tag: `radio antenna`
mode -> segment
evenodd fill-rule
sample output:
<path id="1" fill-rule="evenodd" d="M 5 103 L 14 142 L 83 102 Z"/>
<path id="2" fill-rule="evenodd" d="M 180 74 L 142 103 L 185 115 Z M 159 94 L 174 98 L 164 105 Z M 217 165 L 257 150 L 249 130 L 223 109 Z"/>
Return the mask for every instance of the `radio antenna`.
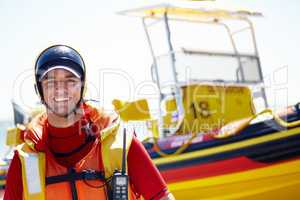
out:
<path id="1" fill-rule="evenodd" d="M 126 174 L 126 128 L 124 128 L 123 131 L 123 145 L 122 160 L 122 169 L 121 174 L 124 175 Z"/>

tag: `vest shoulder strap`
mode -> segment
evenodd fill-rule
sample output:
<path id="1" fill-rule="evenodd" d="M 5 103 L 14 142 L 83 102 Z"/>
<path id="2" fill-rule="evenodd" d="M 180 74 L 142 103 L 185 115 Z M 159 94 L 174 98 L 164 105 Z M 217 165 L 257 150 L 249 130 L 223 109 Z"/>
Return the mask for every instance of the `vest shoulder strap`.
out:
<path id="1" fill-rule="evenodd" d="M 128 128 L 122 123 L 118 123 L 120 124 L 116 127 L 112 127 L 112 129 L 110 130 L 106 130 L 110 133 L 102 139 L 101 148 L 102 159 L 103 165 L 104 166 L 105 178 L 107 178 L 111 177 L 116 169 L 121 171 L 122 166 L 123 144 L 123 132 L 125 128 L 126 130 L 126 155 L 127 157 L 128 153 L 133 137 L 133 129 Z"/>
<path id="2" fill-rule="evenodd" d="M 18 144 L 17 149 L 21 163 L 22 169 L 23 195 L 25 200 L 45 200 L 45 171 L 46 173 L 45 164 L 45 154 L 42 152 L 34 152 L 26 143 L 19 145 Z"/>

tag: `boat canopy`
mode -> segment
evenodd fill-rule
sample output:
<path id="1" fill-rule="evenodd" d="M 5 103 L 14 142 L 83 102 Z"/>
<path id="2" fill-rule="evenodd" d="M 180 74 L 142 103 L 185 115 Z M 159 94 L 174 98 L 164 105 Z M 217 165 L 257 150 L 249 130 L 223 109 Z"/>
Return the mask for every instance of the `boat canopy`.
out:
<path id="1" fill-rule="evenodd" d="M 187 98 L 186 91 L 186 87 L 197 85 L 197 91 L 204 84 L 209 84 L 217 87 L 220 85 L 231 87 L 251 87 L 253 99 L 263 99 L 261 107 L 268 107 L 264 86 L 264 83 L 254 30 L 250 17 L 262 17 L 262 13 L 242 10 L 219 9 L 215 7 L 200 5 L 191 5 L 187 7 L 183 7 L 176 5 L 162 4 L 149 7 L 145 7 L 122 11 L 118 14 L 141 18 L 153 60 L 151 68 L 152 78 L 157 85 L 160 93 L 159 104 L 164 106 L 169 99 L 172 99 L 176 109 L 170 113 L 176 122 L 170 130 L 175 127 L 176 132 L 183 119 L 188 116 L 187 111 L 192 104 L 186 99 L 194 99 L 193 103 L 200 105 L 197 99 L 200 95 L 203 100 L 203 94 L 193 93 L 192 98 Z M 215 33 L 227 34 L 228 38 L 227 43 L 230 50 L 225 49 L 223 41 L 225 38 L 220 35 Z M 165 112 L 160 105 L 159 119 L 163 122 L 163 115 Z M 249 115 L 253 114 L 251 107 L 252 103 L 244 103 L 248 105 Z M 246 46 L 244 41 L 253 43 L 250 47 Z M 216 100 L 212 94 L 208 99 Z M 186 120 L 194 124 L 190 117 Z M 223 47 L 218 50 L 218 45 L 214 44 L 219 44 Z M 206 29 L 210 31 L 205 33 L 202 29 Z M 201 123 L 196 116 L 194 119 Z M 207 38 L 207 40 L 200 41 L 203 38 Z M 185 43 L 186 40 L 194 42 Z M 217 29 L 210 29 L 215 26 Z M 240 107 L 231 105 L 230 107 Z M 197 26 L 199 24 L 205 26 Z"/>
<path id="2" fill-rule="evenodd" d="M 144 18 L 149 18 L 156 19 L 163 18 L 166 13 L 169 19 L 184 20 L 200 21 L 207 22 L 213 22 L 217 20 L 245 20 L 249 17 L 262 17 L 263 15 L 258 12 L 253 12 L 245 10 L 241 10 L 233 11 L 221 9 L 194 8 L 184 8 L 166 4 L 159 5 L 150 7 L 139 8 L 120 12 L 120 14 L 139 17 Z"/>

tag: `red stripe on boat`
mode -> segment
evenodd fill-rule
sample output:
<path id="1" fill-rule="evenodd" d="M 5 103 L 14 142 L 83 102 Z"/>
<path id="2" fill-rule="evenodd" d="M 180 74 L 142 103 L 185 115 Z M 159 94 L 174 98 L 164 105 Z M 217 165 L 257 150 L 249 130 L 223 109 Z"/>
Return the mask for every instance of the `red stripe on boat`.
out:
<path id="1" fill-rule="evenodd" d="M 251 160 L 246 157 L 237 157 L 239 158 L 235 158 L 222 161 L 218 161 L 213 163 L 204 164 L 200 164 L 192 166 L 173 169 L 170 169 L 165 171 L 161 171 L 161 173 L 164 178 L 167 182 L 168 183 L 181 181 L 201 178 L 221 175 L 248 170 L 256 168 L 264 167 L 270 165 L 268 164 L 262 163 L 254 161 Z"/>

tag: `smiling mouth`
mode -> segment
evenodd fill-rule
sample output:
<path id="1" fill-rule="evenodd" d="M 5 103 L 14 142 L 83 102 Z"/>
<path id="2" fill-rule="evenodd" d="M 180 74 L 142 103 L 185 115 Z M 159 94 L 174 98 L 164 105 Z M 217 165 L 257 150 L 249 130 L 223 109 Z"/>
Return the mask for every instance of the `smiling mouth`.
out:
<path id="1" fill-rule="evenodd" d="M 65 102 L 69 100 L 69 98 L 67 97 L 62 97 L 58 98 L 54 98 L 54 101 L 57 102 Z"/>

